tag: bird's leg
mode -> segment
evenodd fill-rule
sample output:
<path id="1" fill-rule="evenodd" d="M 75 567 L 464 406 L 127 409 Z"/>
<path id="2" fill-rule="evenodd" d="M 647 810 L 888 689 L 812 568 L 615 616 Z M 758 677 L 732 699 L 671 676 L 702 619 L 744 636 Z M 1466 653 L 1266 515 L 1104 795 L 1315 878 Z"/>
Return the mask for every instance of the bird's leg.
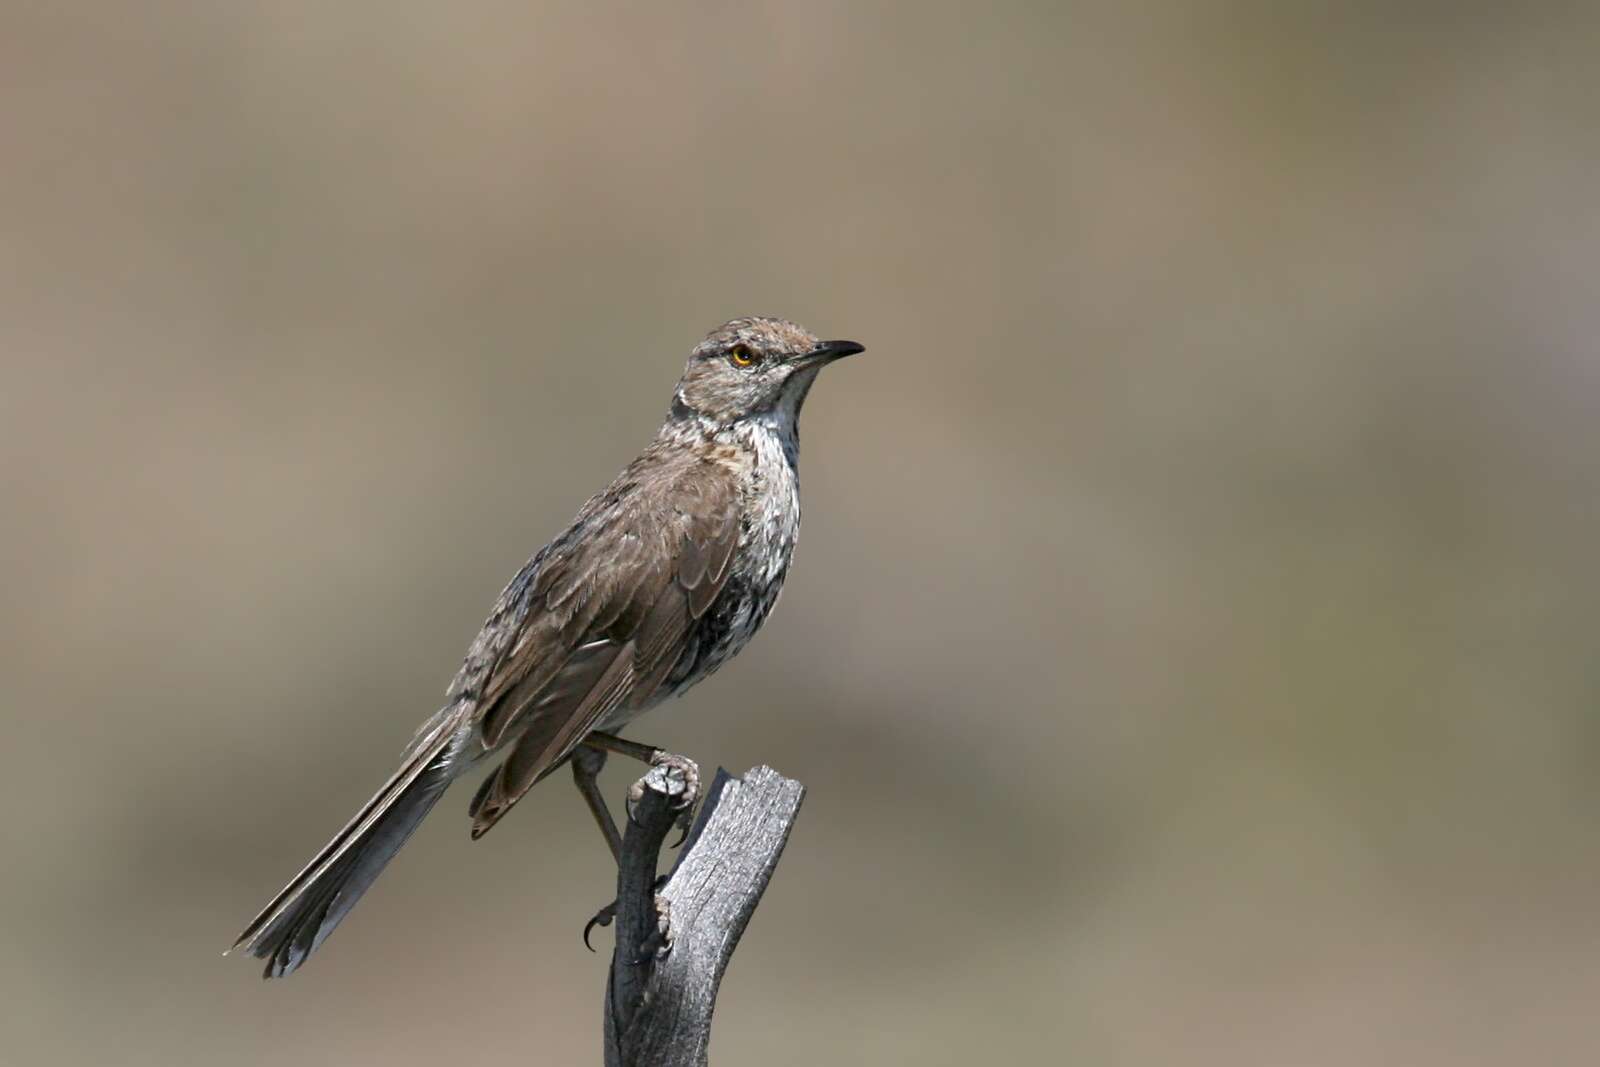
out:
<path id="1" fill-rule="evenodd" d="M 613 862 L 622 863 L 622 837 L 600 790 L 600 770 L 605 764 L 607 748 L 603 745 L 590 743 L 594 733 L 573 751 L 573 778 L 605 840 L 606 848 L 610 848 Z M 594 953 L 594 948 L 589 943 L 589 934 L 597 926 L 610 926 L 616 915 L 616 901 L 611 901 L 584 924 L 584 947 Z M 627 754 L 648 761 L 655 749 L 603 733 L 606 740 L 617 742 Z M 635 755 L 634 749 L 645 749 L 645 755 Z"/>
<path id="2" fill-rule="evenodd" d="M 571 755 L 574 780 L 603 835 L 615 862 L 620 863 L 621 836 L 598 785 L 598 776 L 607 759 L 606 750 L 595 747 L 578 746 Z M 583 935 L 585 945 L 589 948 L 589 935 L 595 926 L 609 926 L 614 918 L 617 904 L 615 900 L 598 911 L 585 925 Z"/>
<path id="3" fill-rule="evenodd" d="M 668 754 L 663 750 L 650 745 L 628 740 L 616 735 L 597 731 L 588 734 L 582 743 L 583 746 L 607 752 L 613 752 L 654 766 L 660 757 Z"/>
<path id="4" fill-rule="evenodd" d="M 598 776 L 607 759 L 606 750 L 581 746 L 572 752 L 571 761 L 575 783 L 589 808 L 605 840 L 615 862 L 620 862 L 621 836 L 598 785 Z"/>
<path id="5" fill-rule="evenodd" d="M 654 746 L 628 740 L 613 734 L 595 731 L 589 734 L 582 743 L 584 747 L 620 754 L 654 766 L 669 765 L 683 774 L 687 784 L 680 816 L 680 838 L 669 847 L 676 848 L 686 839 L 691 824 L 694 805 L 699 797 L 698 767 L 692 761 Z M 631 804 L 628 808 L 630 821 L 632 817 Z"/>
<path id="6" fill-rule="evenodd" d="M 683 774 L 686 786 L 679 819 L 681 838 L 670 847 L 681 845 L 686 838 L 700 790 L 697 765 L 685 757 L 677 756 L 656 747 L 597 731 L 589 734 L 571 754 L 575 780 L 603 833 L 615 859 L 620 864 L 621 838 L 598 787 L 596 778 L 610 751 L 654 766 L 669 765 Z M 618 905 L 615 899 L 596 912 L 584 926 L 583 943 L 593 951 L 588 937 L 596 926 L 607 927 L 613 922 Z M 668 937 L 664 919 L 659 930 L 640 951 L 649 959 L 667 944 Z M 670 876 L 663 873 L 655 880 L 654 889 L 659 892 Z M 630 821 L 632 813 L 631 803 L 628 807 Z"/>

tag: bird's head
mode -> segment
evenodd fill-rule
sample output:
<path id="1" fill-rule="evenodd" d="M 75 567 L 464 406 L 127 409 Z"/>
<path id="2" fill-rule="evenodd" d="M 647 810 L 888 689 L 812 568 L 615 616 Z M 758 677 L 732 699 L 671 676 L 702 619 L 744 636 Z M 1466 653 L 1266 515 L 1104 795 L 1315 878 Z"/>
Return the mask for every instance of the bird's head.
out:
<path id="1" fill-rule="evenodd" d="M 781 319 L 764 316 L 733 319 L 714 330 L 693 351 L 674 397 L 674 408 L 725 426 L 747 417 L 771 415 L 790 420 L 796 417 L 815 376 L 823 366 L 835 360 L 865 350 L 860 343 L 842 340 L 820 341 L 800 325 Z"/>

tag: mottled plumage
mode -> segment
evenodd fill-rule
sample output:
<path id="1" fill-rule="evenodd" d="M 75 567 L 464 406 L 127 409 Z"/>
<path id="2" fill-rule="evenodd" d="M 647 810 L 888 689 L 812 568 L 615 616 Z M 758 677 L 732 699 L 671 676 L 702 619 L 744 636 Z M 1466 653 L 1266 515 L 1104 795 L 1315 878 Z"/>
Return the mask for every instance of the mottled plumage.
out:
<path id="1" fill-rule="evenodd" d="M 862 350 L 852 342 L 820 342 L 800 326 L 775 318 L 744 318 L 725 323 L 694 349 L 657 438 L 605 489 L 587 502 L 569 527 L 536 554 L 503 590 L 447 692 L 447 704 L 424 724 L 405 751 L 401 767 L 372 800 L 260 914 L 234 945 L 267 960 L 268 977 L 292 972 L 328 935 L 455 777 L 491 755 L 505 754 L 471 803 L 472 835 L 481 836 L 594 730 L 613 731 L 717 669 L 747 643 L 771 611 L 786 575 L 800 526 L 797 416 L 816 374 L 826 362 Z"/>

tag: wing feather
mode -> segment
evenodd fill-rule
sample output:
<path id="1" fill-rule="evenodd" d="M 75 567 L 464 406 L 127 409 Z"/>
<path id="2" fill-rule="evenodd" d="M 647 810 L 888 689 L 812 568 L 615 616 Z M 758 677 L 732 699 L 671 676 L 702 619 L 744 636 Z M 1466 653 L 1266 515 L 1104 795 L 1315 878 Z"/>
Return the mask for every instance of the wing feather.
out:
<path id="1" fill-rule="evenodd" d="M 490 624 L 502 618 L 516 631 L 493 640 L 481 637 L 473 649 L 500 650 L 481 673 L 480 734 L 485 751 L 511 744 L 510 752 L 475 798 L 472 809 L 474 838 L 488 831 L 531 787 L 618 708 L 642 709 L 654 702 L 665 679 L 691 645 L 694 625 L 724 588 L 740 535 L 738 488 L 730 471 L 715 463 L 689 459 L 651 478 L 635 477 L 624 502 L 613 491 L 590 502 L 573 526 L 520 575 L 521 592 L 508 589 Z"/>
<path id="2" fill-rule="evenodd" d="M 633 676 L 632 645 L 614 646 L 607 643 L 605 648 L 595 650 L 583 658 L 602 668 L 587 687 L 578 705 L 567 716 L 539 715 L 517 740 L 508 756 L 494 772 L 491 785 L 474 800 L 472 836 L 476 839 L 488 831 L 539 779 L 546 768 L 553 766 L 570 752 L 600 718 L 615 707 L 626 693 Z"/>

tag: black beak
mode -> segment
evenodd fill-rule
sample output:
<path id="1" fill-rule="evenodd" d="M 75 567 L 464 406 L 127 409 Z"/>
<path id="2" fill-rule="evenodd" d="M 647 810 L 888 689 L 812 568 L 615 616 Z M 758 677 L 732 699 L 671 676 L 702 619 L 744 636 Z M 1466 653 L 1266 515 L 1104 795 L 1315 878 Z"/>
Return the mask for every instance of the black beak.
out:
<path id="1" fill-rule="evenodd" d="M 865 347 L 857 342 L 846 340 L 831 340 L 819 342 L 805 358 L 808 362 L 813 360 L 822 363 L 829 362 L 865 351 Z"/>

